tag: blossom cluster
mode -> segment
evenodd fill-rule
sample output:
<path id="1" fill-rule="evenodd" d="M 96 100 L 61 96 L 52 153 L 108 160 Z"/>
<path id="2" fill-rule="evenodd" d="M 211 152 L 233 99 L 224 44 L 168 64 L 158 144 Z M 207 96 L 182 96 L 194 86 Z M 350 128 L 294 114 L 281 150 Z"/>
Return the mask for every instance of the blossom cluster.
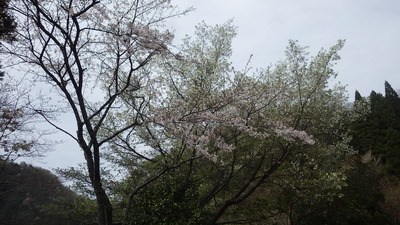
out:
<path id="1" fill-rule="evenodd" d="M 232 136 L 237 135 L 263 140 L 274 137 L 282 137 L 285 141 L 294 142 L 298 140 L 306 144 L 311 145 L 315 143 L 312 136 L 303 131 L 286 126 L 283 121 L 277 121 L 264 110 L 272 100 L 270 95 L 266 95 L 264 90 L 255 90 L 251 91 L 247 88 L 240 88 L 242 89 L 232 91 L 226 90 L 211 96 L 197 96 L 197 98 L 184 99 L 178 98 L 171 100 L 168 105 L 160 108 L 150 119 L 153 122 L 161 127 L 171 136 L 177 140 L 182 141 L 188 146 L 194 149 L 198 155 L 201 155 L 216 162 L 219 151 L 230 152 L 237 148 L 231 140 Z"/>

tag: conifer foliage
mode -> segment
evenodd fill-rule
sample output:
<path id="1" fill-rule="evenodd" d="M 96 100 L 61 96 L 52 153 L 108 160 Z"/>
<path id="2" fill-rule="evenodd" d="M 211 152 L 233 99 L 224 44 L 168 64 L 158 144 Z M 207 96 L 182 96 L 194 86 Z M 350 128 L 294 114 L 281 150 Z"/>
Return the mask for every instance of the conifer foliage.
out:
<path id="1" fill-rule="evenodd" d="M 386 80 L 385 85 L 385 95 L 372 91 L 369 97 L 370 111 L 364 118 L 357 121 L 353 124 L 353 138 L 352 143 L 355 149 L 362 153 L 364 153 L 371 150 L 373 154 L 380 157 L 385 168 L 390 174 L 398 176 L 400 175 L 400 101 L 398 94 Z M 367 101 L 365 98 L 361 98 L 358 92 L 356 92 L 356 102 Z"/>

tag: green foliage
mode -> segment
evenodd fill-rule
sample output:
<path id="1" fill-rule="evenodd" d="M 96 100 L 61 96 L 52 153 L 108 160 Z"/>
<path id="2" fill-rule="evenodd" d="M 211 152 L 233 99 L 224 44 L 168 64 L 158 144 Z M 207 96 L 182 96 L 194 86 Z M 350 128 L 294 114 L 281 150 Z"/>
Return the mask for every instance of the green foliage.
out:
<path id="1" fill-rule="evenodd" d="M 198 193 L 198 189 L 197 182 L 178 171 L 171 171 L 164 174 L 162 178 L 146 186 L 135 195 L 132 200 L 133 202 L 129 211 L 128 220 L 128 224 L 147 224 L 151 225 L 186 224 L 202 224 L 200 211 L 197 209 Z"/>
<path id="2" fill-rule="evenodd" d="M 263 208 L 258 216 L 258 220 L 280 223 L 288 223 L 295 224 L 304 218 L 311 217 L 325 204 L 331 202 L 334 197 L 341 195 L 341 188 L 346 185 L 345 176 L 339 167 L 346 158 L 354 153 L 348 143 L 350 139 L 347 135 L 348 125 L 355 117 L 351 109 L 347 108 L 345 104 L 346 99 L 343 87 L 337 86 L 332 89 L 328 89 L 328 80 L 336 75 L 331 68 L 333 61 L 338 59 L 337 51 L 341 48 L 343 43 L 339 42 L 328 51 L 322 50 L 316 57 L 309 61 L 306 51 L 295 42 L 290 42 L 287 52 L 287 59 L 278 64 L 275 69 L 265 75 L 273 86 L 287 85 L 277 104 L 267 110 L 277 116 L 284 116 L 286 124 L 305 130 L 308 134 L 312 134 L 316 144 L 309 146 L 293 146 L 294 150 L 281 166 L 260 189 L 257 193 L 259 199 L 253 198 L 242 205 L 237 205 L 230 216 L 233 220 L 241 217 L 236 213 L 239 208 L 243 213 L 242 220 L 251 218 L 256 222 L 254 210 L 248 210 L 248 205 L 253 201 L 258 205 Z M 268 148 L 273 148 L 275 144 L 269 143 Z"/>
<path id="3" fill-rule="evenodd" d="M 312 216 L 306 217 L 301 220 L 299 224 L 311 225 L 313 224 L 342 225 L 372 225 L 376 224 L 387 225 L 391 224 L 390 220 L 388 216 L 381 207 L 384 201 L 384 197 L 381 191 L 380 192 L 379 181 L 382 176 L 382 172 L 377 161 L 372 160 L 368 154 L 363 157 L 356 156 L 349 159 L 345 165 L 346 184 L 343 188 L 340 195 L 334 197 L 332 201 L 320 205 L 318 211 L 314 212 Z M 366 160 L 365 158 L 370 158 Z"/>
<path id="4" fill-rule="evenodd" d="M 43 211 L 47 214 L 51 215 L 58 220 L 63 220 L 66 224 L 77 225 L 97 225 L 97 216 L 96 201 L 85 196 L 81 195 L 74 196 L 67 199 L 61 195 L 54 197 L 53 201 L 49 202 L 43 207 Z"/>

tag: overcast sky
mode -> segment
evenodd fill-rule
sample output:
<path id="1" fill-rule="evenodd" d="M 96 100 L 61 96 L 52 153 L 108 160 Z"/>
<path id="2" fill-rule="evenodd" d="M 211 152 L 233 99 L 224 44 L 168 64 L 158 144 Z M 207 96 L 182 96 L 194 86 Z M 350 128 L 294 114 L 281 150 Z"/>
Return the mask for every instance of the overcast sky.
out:
<path id="1" fill-rule="evenodd" d="M 197 10 L 187 16 L 176 19 L 174 25 L 179 40 L 182 34 L 194 32 L 194 25 L 204 20 L 209 25 L 220 24 L 234 17 L 234 23 L 238 28 L 238 34 L 233 43 L 233 61 L 236 67 L 243 67 L 247 61 L 249 55 L 254 54 L 253 63 L 254 67 L 265 67 L 276 62 L 284 57 L 284 52 L 289 39 L 298 40 L 300 44 L 310 46 L 310 51 L 315 53 L 322 47 L 328 48 L 336 43 L 340 39 L 345 39 L 346 43 L 340 54 L 342 58 L 335 69 L 339 72 L 338 80 L 342 83 L 348 85 L 349 94 L 352 99 L 356 89 L 360 91 L 362 95 L 369 95 L 372 89 L 382 93 L 385 79 L 396 89 L 400 89 L 400 0 L 395 0 L 174 0 L 182 8 L 193 5 Z"/>
<path id="2" fill-rule="evenodd" d="M 400 89 L 400 0 L 172 0 L 172 4 L 177 4 L 182 9 L 192 6 L 197 9 L 186 16 L 171 20 L 170 24 L 175 31 L 177 40 L 181 39 L 185 34 L 193 34 L 195 25 L 202 21 L 210 25 L 221 24 L 229 19 L 234 18 L 233 24 L 238 27 L 238 34 L 233 43 L 233 55 L 232 60 L 236 68 L 240 69 L 244 67 L 250 55 L 253 54 L 252 67 L 266 67 L 277 62 L 284 57 L 284 52 L 289 39 L 298 40 L 300 44 L 310 46 L 310 51 L 315 54 L 321 47 L 328 48 L 336 43 L 340 39 L 346 39 L 346 43 L 340 54 L 342 58 L 335 68 L 339 73 L 337 80 L 348 86 L 348 93 L 352 101 L 356 89 L 364 96 L 368 96 L 372 89 L 382 93 L 384 89 L 384 81 L 386 80 L 396 89 Z M 67 143 L 57 146 L 57 150 L 48 154 L 48 157 L 32 163 L 45 168 L 76 166 L 77 161 L 83 162 L 83 156 L 78 147 Z"/>

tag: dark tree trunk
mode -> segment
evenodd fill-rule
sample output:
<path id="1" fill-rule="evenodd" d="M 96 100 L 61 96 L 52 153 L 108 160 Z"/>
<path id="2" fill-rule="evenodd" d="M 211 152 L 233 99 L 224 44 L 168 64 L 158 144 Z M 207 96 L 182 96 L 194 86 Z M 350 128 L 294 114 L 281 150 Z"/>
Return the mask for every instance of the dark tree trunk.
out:
<path id="1" fill-rule="evenodd" d="M 85 142 L 81 143 L 81 145 L 85 153 L 85 157 L 90 178 L 93 189 L 95 193 L 97 203 L 98 213 L 98 221 L 99 225 L 112 225 L 113 218 L 112 216 L 113 208 L 111 203 L 102 185 L 100 171 L 100 167 L 99 148 L 97 143 L 94 148 L 94 155 L 92 152 Z"/>
<path id="2" fill-rule="evenodd" d="M 96 196 L 98 208 L 98 215 L 99 225 L 112 225 L 112 215 L 113 209 L 108 197 L 102 187 L 100 187 L 100 190 L 96 190 Z"/>

